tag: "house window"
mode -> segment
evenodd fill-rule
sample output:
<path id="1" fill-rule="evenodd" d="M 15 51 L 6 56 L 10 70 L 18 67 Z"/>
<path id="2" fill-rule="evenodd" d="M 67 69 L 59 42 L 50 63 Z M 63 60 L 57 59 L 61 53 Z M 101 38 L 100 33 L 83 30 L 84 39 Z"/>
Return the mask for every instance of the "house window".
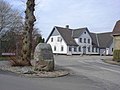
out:
<path id="1" fill-rule="evenodd" d="M 59 38 L 61 37 L 58 37 L 57 40 L 59 43 Z"/>
<path id="2" fill-rule="evenodd" d="M 112 51 L 113 53 L 113 49 L 112 47 Z"/>
<path id="3" fill-rule="evenodd" d="M 58 37 L 57 40 L 58 42 L 62 42 L 62 38 L 60 37 Z"/>
<path id="4" fill-rule="evenodd" d="M 86 43 L 86 38 L 84 38 L 84 43 Z"/>
<path id="5" fill-rule="evenodd" d="M 51 42 L 53 42 L 53 38 L 51 38 Z"/>
<path id="6" fill-rule="evenodd" d="M 69 47 L 69 51 L 72 51 L 72 49 L 73 48 Z"/>
<path id="7" fill-rule="evenodd" d="M 74 47 L 74 52 L 77 52 L 77 47 Z"/>
<path id="8" fill-rule="evenodd" d="M 63 45 L 62 47 L 61 45 L 61 51 L 65 50 L 64 49 Z"/>
<path id="9" fill-rule="evenodd" d="M 86 32 L 83 33 L 86 34 Z"/>
<path id="10" fill-rule="evenodd" d="M 82 43 L 82 38 L 79 38 L 79 42 Z"/>
<path id="11" fill-rule="evenodd" d="M 56 51 L 56 46 L 54 46 L 54 51 Z"/>
<path id="12" fill-rule="evenodd" d="M 88 39 L 88 43 L 90 43 L 90 39 Z"/>
<path id="13" fill-rule="evenodd" d="M 98 52 L 97 49 L 96 47 L 96 52 Z"/>
<path id="14" fill-rule="evenodd" d="M 79 51 L 80 53 L 81 51 L 81 47 L 80 45 L 78 49 Z"/>
<path id="15" fill-rule="evenodd" d="M 92 52 L 94 52 L 94 47 L 92 47 Z"/>
<path id="16" fill-rule="evenodd" d="M 88 52 L 90 52 L 90 47 L 88 47 Z"/>

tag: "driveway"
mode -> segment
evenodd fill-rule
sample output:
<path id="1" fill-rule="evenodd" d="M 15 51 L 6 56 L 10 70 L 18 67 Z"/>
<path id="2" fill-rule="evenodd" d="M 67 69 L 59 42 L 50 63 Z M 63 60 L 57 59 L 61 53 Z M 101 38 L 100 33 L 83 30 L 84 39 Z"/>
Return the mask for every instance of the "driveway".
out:
<path id="1" fill-rule="evenodd" d="M 9 72 L 3 71 L 0 70 L 0 90 L 120 90 L 120 80 L 119 76 L 120 76 L 119 66 L 110 65 L 102 62 L 100 59 L 103 58 L 109 58 L 111 57 L 107 57 L 87 56 L 79 57 L 81 56 L 55 56 L 55 63 L 58 65 L 68 69 L 71 71 L 71 75 L 63 77 L 55 78 L 28 78 L 19 76 Z"/>

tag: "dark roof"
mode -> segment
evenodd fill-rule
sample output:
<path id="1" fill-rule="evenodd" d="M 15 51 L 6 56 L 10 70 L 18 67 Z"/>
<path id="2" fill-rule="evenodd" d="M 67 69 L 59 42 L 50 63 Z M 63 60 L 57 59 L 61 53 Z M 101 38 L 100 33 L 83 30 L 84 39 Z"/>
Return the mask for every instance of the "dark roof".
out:
<path id="1" fill-rule="evenodd" d="M 111 34 L 116 35 L 120 35 L 120 20 L 118 21 L 117 21 L 113 30 L 113 33 Z"/>
<path id="2" fill-rule="evenodd" d="M 92 45 L 98 47 L 99 46 L 97 41 L 98 37 L 97 39 L 97 34 L 95 33 L 90 33 L 90 35 L 92 39 Z"/>
<path id="3" fill-rule="evenodd" d="M 78 46 L 76 42 L 75 41 L 72 36 L 73 30 L 71 29 L 59 27 L 56 27 L 56 28 L 65 41 L 67 45 L 74 46 Z"/>
<path id="4" fill-rule="evenodd" d="M 87 28 L 80 28 L 78 29 L 74 29 L 73 36 L 73 38 L 76 38 L 80 37 L 80 36 L 83 32 L 87 30 L 89 32 Z"/>
<path id="5" fill-rule="evenodd" d="M 55 26 L 52 31 L 48 38 L 47 38 L 46 42 L 47 42 L 54 31 L 56 28 L 66 43 L 67 45 L 72 46 L 77 46 L 79 45 L 75 42 L 74 38 L 78 38 L 85 30 L 89 33 L 92 39 L 92 45 L 96 47 L 105 48 L 110 46 L 113 40 L 112 35 L 111 37 L 112 33 L 113 32 L 99 33 L 98 34 L 96 33 L 88 32 L 90 31 L 86 28 L 72 29 L 66 28 Z"/>
<path id="6" fill-rule="evenodd" d="M 109 47 L 113 40 L 112 35 L 111 37 L 112 32 L 108 32 L 104 33 L 101 33 L 97 34 L 98 39 L 99 43 L 99 47 L 104 48 Z"/>

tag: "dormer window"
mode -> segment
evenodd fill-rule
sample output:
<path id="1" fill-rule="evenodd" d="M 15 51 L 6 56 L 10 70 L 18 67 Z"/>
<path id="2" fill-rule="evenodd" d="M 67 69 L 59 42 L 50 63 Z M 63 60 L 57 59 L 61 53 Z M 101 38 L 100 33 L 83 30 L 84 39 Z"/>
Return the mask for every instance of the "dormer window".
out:
<path id="1" fill-rule="evenodd" d="M 57 40 L 58 42 L 62 42 L 62 38 L 60 37 L 58 37 Z"/>
<path id="2" fill-rule="evenodd" d="M 79 38 L 79 42 L 82 43 L 82 38 Z"/>
<path id="3" fill-rule="evenodd" d="M 86 43 L 86 38 L 84 38 L 84 43 Z"/>
<path id="4" fill-rule="evenodd" d="M 86 32 L 83 33 L 86 34 Z"/>
<path id="5" fill-rule="evenodd" d="M 90 39 L 88 39 L 88 43 L 90 43 Z"/>

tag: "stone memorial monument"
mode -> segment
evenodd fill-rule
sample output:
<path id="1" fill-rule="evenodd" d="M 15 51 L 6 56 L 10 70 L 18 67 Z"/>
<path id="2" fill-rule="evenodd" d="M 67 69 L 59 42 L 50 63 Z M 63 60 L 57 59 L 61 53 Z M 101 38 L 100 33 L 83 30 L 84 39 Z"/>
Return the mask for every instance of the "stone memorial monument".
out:
<path id="1" fill-rule="evenodd" d="M 36 47 L 35 49 L 34 56 L 35 63 L 34 64 L 35 70 L 44 71 L 53 71 L 54 69 L 54 59 L 52 49 L 50 45 L 51 44 L 43 43 L 39 43 Z"/>

